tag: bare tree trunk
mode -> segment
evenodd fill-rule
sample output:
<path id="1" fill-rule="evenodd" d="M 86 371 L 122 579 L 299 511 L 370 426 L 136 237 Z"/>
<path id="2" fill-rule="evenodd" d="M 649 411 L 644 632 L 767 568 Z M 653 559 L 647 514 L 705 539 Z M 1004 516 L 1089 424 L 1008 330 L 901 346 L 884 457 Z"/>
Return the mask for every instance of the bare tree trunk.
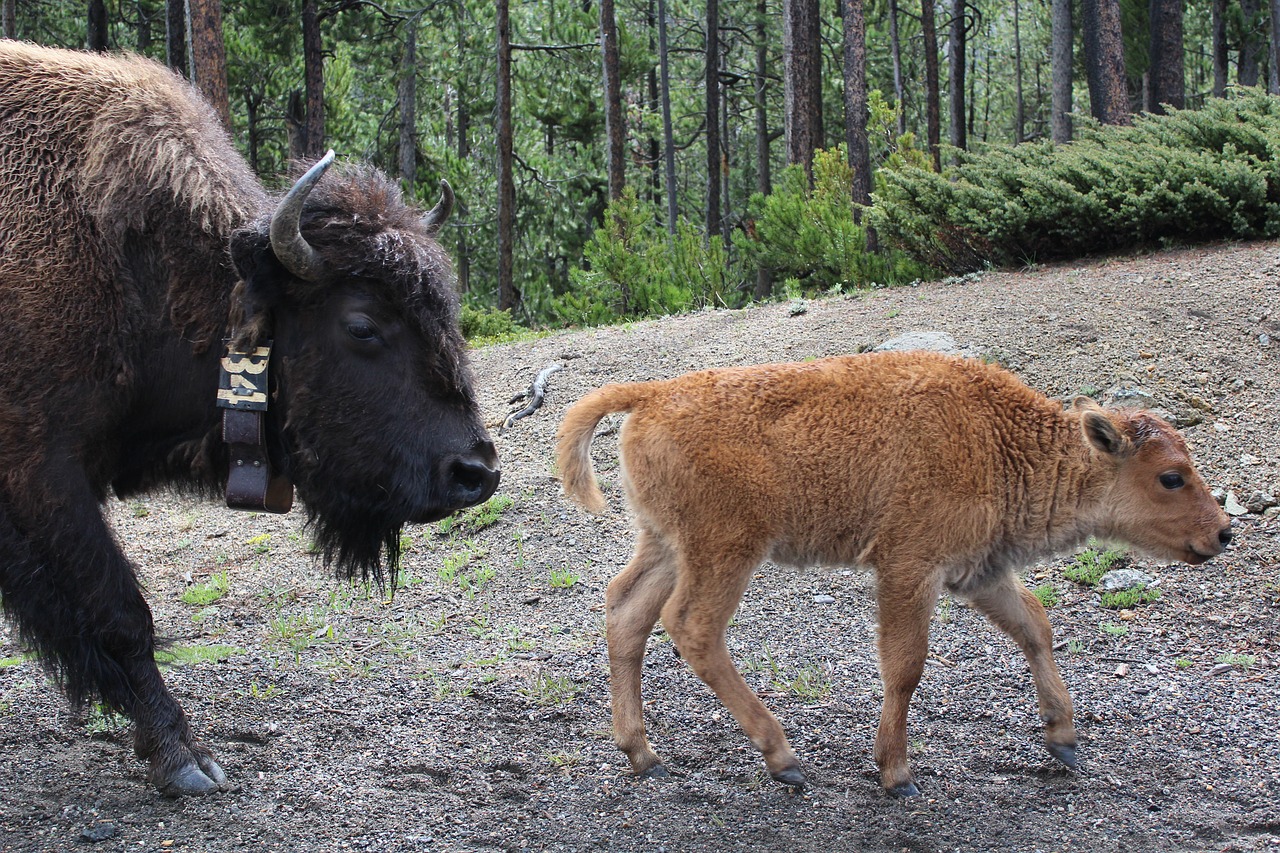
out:
<path id="1" fill-rule="evenodd" d="M 952 0 L 948 42 L 949 80 L 949 142 L 956 149 L 964 150 L 967 146 L 967 137 L 965 120 L 966 76 L 966 34 L 965 21 L 966 5 L 965 0 Z"/>
<path id="2" fill-rule="evenodd" d="M 600 39 L 602 55 L 606 144 L 606 166 L 608 185 L 608 199 L 613 201 L 621 198 L 625 182 L 625 163 L 623 115 L 621 97 L 618 36 L 614 0 L 599 0 Z"/>
<path id="3" fill-rule="evenodd" d="M 399 118 L 398 135 L 398 165 L 402 185 L 406 193 L 412 193 L 417 180 L 416 169 L 417 160 L 416 139 L 416 86 L 417 66 L 416 39 L 419 16 L 414 15 L 405 22 L 406 30 L 397 93 Z"/>
<path id="4" fill-rule="evenodd" d="M 302 15 L 305 100 L 301 138 L 302 159 L 313 160 L 322 156 L 324 149 L 324 111 L 323 96 L 324 92 L 323 59 L 317 0 L 302 0 Z"/>
<path id="5" fill-rule="evenodd" d="M 924 41 L 926 89 L 926 123 L 928 148 L 935 170 L 941 171 L 940 148 L 940 100 L 938 52 L 934 0 L 922 0 L 921 23 Z"/>
<path id="6" fill-rule="evenodd" d="M 1226 36 L 1226 8 L 1227 0 L 1212 0 L 1211 15 L 1213 80 L 1212 94 L 1216 97 L 1224 97 L 1227 83 L 1228 71 L 1228 50 Z"/>
<path id="7" fill-rule="evenodd" d="M 1150 90 L 1149 112 L 1163 114 L 1165 105 L 1181 110 L 1185 105 L 1184 59 L 1183 42 L 1183 0 L 1149 0 L 1150 60 L 1149 84 Z"/>
<path id="8" fill-rule="evenodd" d="M 187 0 L 190 29 L 190 48 L 191 80 L 215 109 L 224 127 L 231 130 L 231 124 L 226 63 L 226 51 L 223 36 L 220 0 Z"/>
<path id="9" fill-rule="evenodd" d="M 670 94 L 669 61 L 667 30 L 667 9 L 665 0 L 658 0 L 660 89 L 662 110 L 665 188 L 667 207 L 667 231 L 673 238 L 676 232 L 678 213 L 676 189 L 675 149 Z"/>
<path id="10" fill-rule="evenodd" d="M 707 181 L 706 196 L 706 231 L 708 240 L 713 236 L 723 236 L 721 205 L 722 157 L 720 131 L 720 93 L 719 70 L 720 54 L 719 31 L 719 0 L 706 0 L 705 71 L 705 109 Z"/>
<path id="11" fill-rule="evenodd" d="M 1060 144 L 1071 141 L 1073 133 L 1071 114 L 1073 107 L 1072 101 L 1073 75 L 1073 43 L 1072 0 L 1052 0 L 1051 52 L 1052 102 L 1051 132 L 1053 141 Z"/>
<path id="12" fill-rule="evenodd" d="M 1082 0 L 1083 37 L 1092 115 L 1103 124 L 1127 124 L 1131 122 L 1125 71 L 1120 15 L 1119 0 Z"/>
<path id="13" fill-rule="evenodd" d="M 841 0 L 843 23 L 843 53 L 845 104 L 845 132 L 848 160 L 853 173 L 852 188 L 853 214 L 855 221 L 861 221 L 863 209 L 871 206 L 872 174 L 867 126 L 869 117 L 866 69 L 866 31 L 863 0 Z M 877 234 L 873 228 L 866 227 L 866 251 L 873 252 L 878 250 Z"/>
<path id="14" fill-rule="evenodd" d="M 1021 40 L 1020 13 L 1020 0 L 1013 0 L 1014 41 L 1015 51 L 1015 97 L 1014 138 L 1015 144 L 1025 141 L 1025 108 L 1023 88 L 1023 70 Z M 988 69 L 991 61 L 988 56 Z M 988 94 L 988 106 L 990 101 L 990 95 Z M 987 86 L 988 93 L 991 86 Z"/>
<path id="15" fill-rule="evenodd" d="M 89 0 L 88 6 L 87 23 L 86 48 L 91 51 L 104 52 L 108 49 L 108 21 L 104 0 Z"/>
<path id="16" fill-rule="evenodd" d="M 513 250 L 514 246 L 514 208 L 515 200 L 513 166 L 514 159 L 513 144 L 509 0 L 497 0 L 497 37 L 496 126 L 498 166 L 498 195 L 497 206 L 498 228 L 498 250 L 499 310 L 515 309 L 518 305 L 519 295 L 514 282 Z"/>
<path id="17" fill-rule="evenodd" d="M 16 0 L 3 0 L 0 4 L 0 37 L 11 39 L 17 39 L 16 8 Z"/>
<path id="18" fill-rule="evenodd" d="M 469 96 L 464 63 L 460 68 L 456 92 L 455 142 L 457 155 L 460 161 L 464 162 L 470 157 L 469 132 L 470 121 Z M 457 237 L 456 248 L 456 275 L 459 292 L 466 293 L 470 288 L 470 270 L 471 262 L 468 239 L 469 230 L 465 227 L 454 228 Z M 457 32 L 458 55 L 464 57 L 469 23 L 461 4 L 456 4 L 454 10 Z M 469 214 L 469 206 L 463 197 L 456 200 L 460 219 Z"/>
<path id="19" fill-rule="evenodd" d="M 264 87 L 255 89 L 252 85 L 245 85 L 244 96 L 246 115 L 246 134 L 249 165 L 256 174 L 261 172 L 260 156 L 261 138 L 260 109 L 265 99 Z"/>
<path id="20" fill-rule="evenodd" d="M 890 46 L 893 74 L 893 81 L 897 113 L 896 120 L 896 132 L 899 137 L 906 133 L 906 107 L 905 103 L 906 95 L 902 68 L 901 53 L 901 45 L 898 24 L 898 0 L 889 0 L 889 18 Z"/>
<path id="21" fill-rule="evenodd" d="M 186 76 L 189 72 L 187 54 L 187 20 L 185 0 L 166 0 L 166 64 L 172 69 Z"/>
<path id="22" fill-rule="evenodd" d="M 1280 94 L 1280 0 L 1270 0 L 1270 33 L 1269 66 L 1270 71 L 1268 91 L 1273 95 Z"/>
<path id="23" fill-rule="evenodd" d="M 1240 0 L 1240 7 L 1243 20 L 1243 30 L 1238 63 L 1238 84 L 1245 86 L 1257 86 L 1259 79 L 1260 61 L 1263 50 L 1259 37 L 1261 7 L 1260 0 Z"/>
<path id="24" fill-rule="evenodd" d="M 813 152 L 821 146 L 821 101 L 819 16 L 817 0 L 783 0 L 784 16 L 784 85 L 785 127 L 788 163 L 802 164 L 812 183 Z"/>
<path id="25" fill-rule="evenodd" d="M 766 196 L 771 192 L 770 134 L 767 115 L 767 85 L 769 69 L 767 16 L 768 12 L 767 0 L 756 0 L 754 91 L 756 162 L 756 190 Z M 762 266 L 757 269 L 753 295 L 756 300 L 765 300 L 772 294 L 773 284 L 772 270 Z"/>
<path id="26" fill-rule="evenodd" d="M 662 180 L 661 154 L 662 148 L 659 136 L 651 135 L 648 141 L 648 155 L 650 167 L 650 194 L 652 201 L 656 204 L 661 194 Z M 654 115 L 661 115 L 661 110 L 657 65 L 652 65 L 646 75 L 648 106 Z M 649 34 L 649 49 L 655 56 L 657 49 L 657 17 L 655 0 L 648 0 L 647 13 L 647 22 Z"/>

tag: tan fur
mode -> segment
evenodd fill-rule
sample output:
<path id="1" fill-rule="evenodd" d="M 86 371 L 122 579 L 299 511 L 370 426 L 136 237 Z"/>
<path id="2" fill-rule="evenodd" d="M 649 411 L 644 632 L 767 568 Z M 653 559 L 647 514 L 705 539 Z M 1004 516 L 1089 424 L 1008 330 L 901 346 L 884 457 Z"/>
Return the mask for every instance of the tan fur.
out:
<path id="1" fill-rule="evenodd" d="M 915 793 L 906 757 L 906 708 L 924 666 L 930 615 L 943 586 L 969 599 L 1020 645 L 1031 664 L 1048 746 L 1060 759 L 1073 764 L 1075 737 L 1070 698 L 1053 662 L 1051 630 L 1043 608 L 1012 572 L 1037 558 L 1075 547 L 1091 535 L 1122 541 L 1165 558 L 1200 562 L 1219 553 L 1230 536 L 1228 520 L 1195 471 L 1181 437 L 1163 421 L 1146 413 L 1107 412 L 1083 399 L 1070 412 L 997 367 L 928 353 L 886 353 L 789 364 L 702 371 L 661 382 L 605 386 L 568 409 L 558 434 L 558 458 L 567 496 L 598 513 L 605 504 L 591 468 L 589 445 L 595 426 L 609 412 L 630 411 L 622 432 L 623 485 L 640 527 L 636 553 L 607 589 L 607 611 L 615 737 L 638 773 L 664 772 L 644 734 L 639 677 L 646 639 L 659 616 L 683 656 L 735 715 L 777 779 L 799 785 L 804 779 L 780 726 L 738 674 L 727 654 L 723 633 L 754 570 L 766 557 L 785 564 L 866 565 L 877 573 L 884 708 L 875 750 L 884 786 L 898 793 Z M 1186 484 L 1170 490 L 1158 478 L 1178 473 Z"/>

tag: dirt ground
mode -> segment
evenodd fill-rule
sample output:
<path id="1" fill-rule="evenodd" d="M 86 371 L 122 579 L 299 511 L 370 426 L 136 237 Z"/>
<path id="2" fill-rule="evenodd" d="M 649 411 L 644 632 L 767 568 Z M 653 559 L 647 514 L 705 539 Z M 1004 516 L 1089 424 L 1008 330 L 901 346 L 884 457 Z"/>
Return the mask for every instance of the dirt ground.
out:
<path id="1" fill-rule="evenodd" d="M 165 800 L 147 785 L 126 721 L 70 711 L 6 628 L 0 626 L 0 850 L 760 850 L 1280 851 L 1280 518 L 1266 499 L 1280 491 L 1280 245 L 1258 243 L 1179 250 L 737 311 L 711 312 L 486 348 L 473 357 L 483 404 L 504 462 L 503 487 L 488 513 L 406 531 L 405 583 L 392 597 L 334 580 L 313 562 L 299 516 L 258 517 L 167 495 L 110 507 L 113 523 L 140 570 L 171 659 L 166 678 L 230 777 L 230 790 L 204 799 Z M 908 738 L 922 797 L 900 802 L 882 794 L 870 752 L 880 704 L 869 579 L 853 571 L 761 569 L 729 630 L 733 657 L 786 728 L 811 784 L 801 795 L 772 781 L 737 725 L 658 633 L 652 638 L 644 677 L 650 735 L 674 777 L 637 780 L 610 740 L 602 589 L 628 559 L 633 537 L 616 482 L 616 421 L 607 421 L 594 446 L 611 509 L 592 518 L 563 502 L 552 470 L 552 434 L 566 405 L 604 382 L 665 377 L 707 366 L 796 360 L 869 348 L 908 331 L 945 332 L 970 351 L 999 361 L 1054 397 L 1138 387 L 1181 425 L 1207 480 L 1241 506 L 1229 552 L 1199 568 L 1131 558 L 1158 583 L 1159 599 L 1127 610 L 1102 607 L 1098 592 L 1065 578 L 1072 556 L 1030 568 L 1028 585 L 1047 588 L 1059 664 L 1076 704 L 1082 767 L 1075 773 L 1055 764 L 1043 748 L 1028 665 L 1010 641 L 961 604 L 943 599 L 933 624 L 929 665 L 912 705 Z M 497 436 L 509 399 L 556 362 L 545 407 Z"/>

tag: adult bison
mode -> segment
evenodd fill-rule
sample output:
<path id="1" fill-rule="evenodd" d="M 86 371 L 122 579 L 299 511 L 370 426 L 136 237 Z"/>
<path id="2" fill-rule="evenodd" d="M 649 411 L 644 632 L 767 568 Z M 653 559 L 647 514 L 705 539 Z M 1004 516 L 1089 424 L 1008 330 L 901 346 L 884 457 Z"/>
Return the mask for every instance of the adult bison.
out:
<path id="1" fill-rule="evenodd" d="M 884 705 L 874 749 L 883 787 L 900 796 L 918 794 L 907 762 L 907 706 L 925 665 L 930 617 L 943 587 L 969 600 L 1018 643 L 1030 663 L 1050 753 L 1074 767 L 1076 740 L 1071 701 L 1053 660 L 1051 630 L 1044 608 L 1013 573 L 1036 559 L 1077 546 L 1091 535 L 1128 543 L 1161 557 L 1199 564 L 1221 553 L 1232 537 L 1228 519 L 1198 476 L 1183 440 L 1168 424 L 1146 412 L 1107 412 L 1082 397 L 1070 412 L 995 366 L 925 353 L 882 353 L 797 364 L 701 371 L 666 381 L 604 386 L 568 409 L 559 432 L 558 458 L 566 493 L 589 510 L 602 511 L 605 501 L 592 473 L 589 446 L 595 426 L 608 412 L 631 412 L 621 435 L 624 483 L 640 529 L 635 556 L 608 587 L 606 615 L 615 739 L 639 774 L 666 775 L 645 734 L 641 697 L 641 666 L 647 637 L 659 616 L 684 658 L 733 713 L 777 780 L 799 787 L 806 780 L 781 727 L 734 668 L 725 645 L 725 629 L 756 567 L 767 557 L 785 563 L 868 566 L 876 572 Z"/>
<path id="2" fill-rule="evenodd" d="M 372 169 L 351 166 L 321 179 L 330 157 L 311 169 L 278 204 L 264 191 L 198 94 L 165 68 L 140 58 L 97 56 L 0 41 L 0 571 L 4 609 L 76 703 L 95 696 L 136 723 L 136 753 L 150 764 L 150 779 L 165 794 L 199 794 L 220 788 L 226 776 L 196 737 L 153 662 L 153 622 L 134 572 L 100 514 L 103 500 L 162 487 L 217 493 L 233 468 L 274 472 L 271 494 L 249 499 L 279 504 L 282 477 L 295 482 L 326 560 L 348 574 L 375 574 L 394 566 L 401 526 L 435 519 L 489 497 L 499 480 L 495 450 L 479 419 L 459 331 L 448 257 L 432 238 L 449 211 L 451 194 L 425 216 L 406 206 L 391 181 Z M 228 369 L 223 396 L 249 395 L 267 408 L 256 420 L 226 421 L 226 444 L 218 408 L 221 363 Z M 224 337 L 233 352 L 255 353 L 274 341 L 267 374 L 252 356 L 222 358 Z"/>

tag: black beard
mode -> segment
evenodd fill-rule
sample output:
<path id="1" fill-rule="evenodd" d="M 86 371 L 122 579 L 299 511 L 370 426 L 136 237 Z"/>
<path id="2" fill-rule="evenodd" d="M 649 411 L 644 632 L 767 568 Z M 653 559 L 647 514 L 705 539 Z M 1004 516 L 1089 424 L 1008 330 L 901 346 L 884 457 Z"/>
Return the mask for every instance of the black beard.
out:
<path id="1" fill-rule="evenodd" d="M 318 502 L 307 501 L 307 527 L 311 532 L 326 567 L 347 579 L 372 580 L 381 590 L 388 578 L 394 589 L 399 568 L 401 552 L 401 538 L 404 522 L 387 515 L 370 513 L 367 507 L 357 507 L 342 498 L 325 497 Z"/>

